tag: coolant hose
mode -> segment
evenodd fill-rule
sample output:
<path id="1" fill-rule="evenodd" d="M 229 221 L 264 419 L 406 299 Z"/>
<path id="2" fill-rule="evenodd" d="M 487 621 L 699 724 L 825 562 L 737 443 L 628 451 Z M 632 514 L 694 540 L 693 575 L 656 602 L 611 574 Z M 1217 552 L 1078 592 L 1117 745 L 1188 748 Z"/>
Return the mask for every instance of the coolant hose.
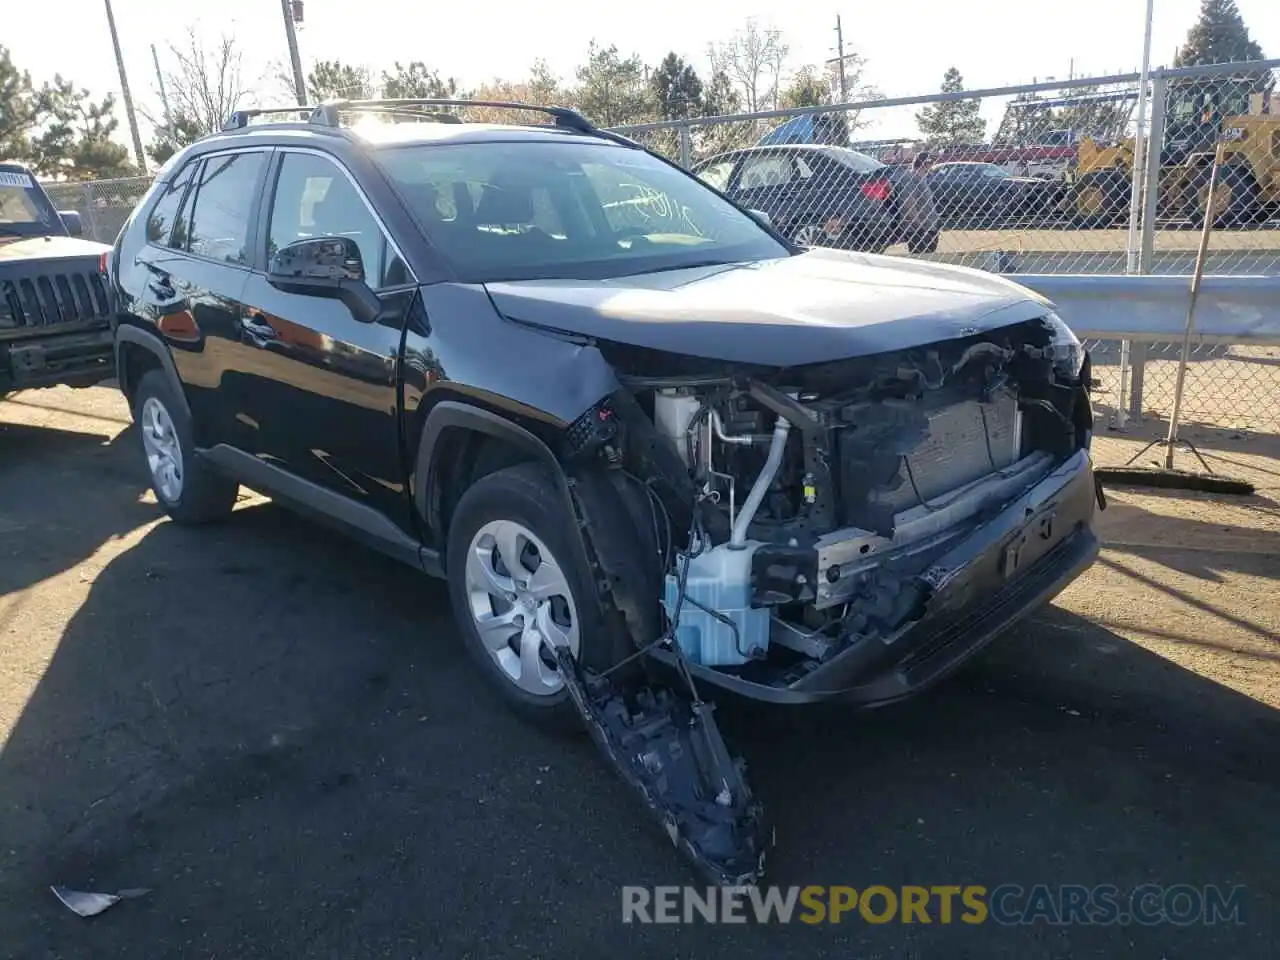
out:
<path id="1" fill-rule="evenodd" d="M 776 421 L 767 459 L 736 518 L 731 532 L 730 547 L 734 549 L 744 548 L 748 529 L 754 518 L 780 467 L 790 428 L 790 422 L 781 416 Z"/>

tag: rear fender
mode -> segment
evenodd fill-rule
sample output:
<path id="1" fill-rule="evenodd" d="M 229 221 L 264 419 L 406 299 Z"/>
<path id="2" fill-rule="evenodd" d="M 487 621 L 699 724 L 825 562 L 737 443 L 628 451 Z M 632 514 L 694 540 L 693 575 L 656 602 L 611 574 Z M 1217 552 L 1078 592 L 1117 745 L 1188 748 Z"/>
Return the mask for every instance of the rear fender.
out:
<path id="1" fill-rule="evenodd" d="M 128 349 L 141 349 L 152 355 L 165 373 L 185 415 L 190 419 L 191 413 L 182 383 L 167 345 L 159 336 L 134 325 L 122 324 L 117 326 L 114 335 L 114 343 L 117 377 L 122 393 L 129 397 L 136 384 L 129 381 L 129 366 L 123 362 Z"/>

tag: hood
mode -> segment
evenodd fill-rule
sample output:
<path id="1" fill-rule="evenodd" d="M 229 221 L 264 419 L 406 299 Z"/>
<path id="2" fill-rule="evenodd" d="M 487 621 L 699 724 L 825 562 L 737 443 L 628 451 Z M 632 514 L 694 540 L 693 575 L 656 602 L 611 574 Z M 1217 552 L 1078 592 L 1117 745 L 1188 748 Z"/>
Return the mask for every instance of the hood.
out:
<path id="1" fill-rule="evenodd" d="M 0 236 L 0 265 L 23 260 L 38 259 L 42 260 L 92 257 L 96 258 L 110 249 L 109 245 L 74 237 L 64 236 L 48 236 L 13 238 Z"/>
<path id="2" fill-rule="evenodd" d="M 782 367 L 877 354 L 960 337 L 1042 316 L 1052 308 L 1045 298 L 1008 280 L 977 270 L 899 258 L 821 249 L 791 257 L 744 264 L 696 268 L 599 281 L 567 280 L 531 280 L 485 284 L 496 309 L 510 320 L 592 338 L 656 350 L 739 363 Z"/>

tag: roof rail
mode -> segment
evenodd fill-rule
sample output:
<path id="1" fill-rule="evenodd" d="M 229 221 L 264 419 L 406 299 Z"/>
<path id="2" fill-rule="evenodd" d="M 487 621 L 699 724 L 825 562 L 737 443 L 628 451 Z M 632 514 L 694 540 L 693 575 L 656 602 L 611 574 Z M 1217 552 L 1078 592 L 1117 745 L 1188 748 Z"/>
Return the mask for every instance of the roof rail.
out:
<path id="1" fill-rule="evenodd" d="M 239 110 L 232 112 L 223 126 L 222 130 L 233 130 L 247 127 L 252 119 L 262 115 L 281 114 L 297 114 L 296 119 L 307 122 L 316 107 L 308 105 L 299 105 L 290 107 L 268 108 L 255 108 Z"/>
<path id="2" fill-rule="evenodd" d="M 516 102 L 466 99 L 460 98 L 412 98 L 407 99 L 339 100 L 330 101 L 313 107 L 308 121 L 313 124 L 335 127 L 339 126 L 339 114 L 344 111 L 397 112 L 409 113 L 412 108 L 457 107 L 480 107 L 538 112 L 550 116 L 554 121 L 554 126 L 588 134 L 599 134 L 597 128 L 581 114 L 566 107 L 545 106 Z M 429 114 L 435 119 L 452 115 Z"/>

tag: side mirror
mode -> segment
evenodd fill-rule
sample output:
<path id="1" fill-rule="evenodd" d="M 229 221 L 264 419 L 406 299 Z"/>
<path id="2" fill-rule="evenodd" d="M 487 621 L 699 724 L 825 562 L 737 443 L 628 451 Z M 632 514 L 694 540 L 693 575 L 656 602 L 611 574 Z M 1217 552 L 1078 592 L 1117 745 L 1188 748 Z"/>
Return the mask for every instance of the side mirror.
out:
<path id="1" fill-rule="evenodd" d="M 79 237 L 83 237 L 83 225 L 81 216 L 79 212 L 74 210 L 57 211 L 70 236 Z"/>
<path id="2" fill-rule="evenodd" d="M 360 251 L 356 243 L 348 237 L 323 237 L 296 241 L 277 250 L 270 258 L 267 279 L 271 285 L 285 292 L 341 300 L 358 320 L 371 323 L 381 311 L 381 303 L 367 283 Z"/>
<path id="3" fill-rule="evenodd" d="M 772 229 L 773 223 L 769 214 L 764 211 L 756 209 L 749 210 L 750 215 L 765 227 Z"/>

